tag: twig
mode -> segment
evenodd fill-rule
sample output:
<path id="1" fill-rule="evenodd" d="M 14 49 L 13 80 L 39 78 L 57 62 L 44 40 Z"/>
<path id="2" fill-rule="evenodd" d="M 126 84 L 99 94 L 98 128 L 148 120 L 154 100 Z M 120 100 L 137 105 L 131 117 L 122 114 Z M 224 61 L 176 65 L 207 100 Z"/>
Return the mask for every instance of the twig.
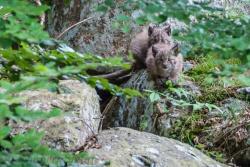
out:
<path id="1" fill-rule="evenodd" d="M 165 112 L 163 112 L 165 111 L 161 108 L 160 103 L 156 103 L 156 107 L 158 111 L 156 114 L 156 115 L 153 122 L 153 127 L 155 127 L 157 119 L 167 113 Z"/>
<path id="2" fill-rule="evenodd" d="M 118 97 L 113 97 L 107 105 L 104 110 L 101 117 L 102 117 L 100 121 L 98 129 L 98 134 L 99 132 L 102 128 L 103 121 L 104 117 L 108 112 L 113 105 L 116 101 Z"/>
<path id="3" fill-rule="evenodd" d="M 83 122 L 90 130 L 92 134 L 92 135 L 96 135 L 94 131 L 89 124 L 87 124 L 84 120 Z"/>
<path id="4" fill-rule="evenodd" d="M 245 121 L 247 122 L 244 122 L 234 127 L 233 127 L 223 134 L 216 139 L 215 140 L 213 143 L 215 143 L 215 144 L 222 140 L 223 139 L 231 132 L 232 132 L 238 128 L 241 128 L 239 127 L 244 126 L 250 124 L 250 121 Z"/>
<path id="5" fill-rule="evenodd" d="M 153 128 L 155 128 L 157 119 L 158 119 L 159 115 L 157 112 L 153 122 Z"/>
<path id="6" fill-rule="evenodd" d="M 110 82 L 116 84 L 120 85 L 121 84 L 129 80 L 130 77 L 131 79 L 132 74 L 131 73 L 120 77 L 116 79 L 115 78 L 113 82 L 111 78 L 110 81 Z"/>
<path id="7" fill-rule="evenodd" d="M 157 103 L 156 106 L 160 114 L 164 114 L 165 113 L 161 107 L 159 103 Z"/>
<path id="8" fill-rule="evenodd" d="M 231 159 L 236 157 L 236 156 L 242 152 L 247 150 L 250 149 L 250 147 L 247 147 L 243 149 L 238 151 L 229 158 L 228 161 L 231 160 Z"/>
<path id="9" fill-rule="evenodd" d="M 127 69 L 129 70 L 121 70 L 106 74 L 98 75 L 94 76 L 97 77 L 101 77 L 107 79 L 112 79 L 117 78 L 123 75 L 125 75 L 131 72 L 131 69 Z"/>
<path id="10" fill-rule="evenodd" d="M 91 17 L 87 18 L 72 25 L 66 29 L 60 34 L 55 38 L 57 39 L 61 38 L 61 36 L 74 27 L 89 20 L 93 18 L 94 17 Z"/>

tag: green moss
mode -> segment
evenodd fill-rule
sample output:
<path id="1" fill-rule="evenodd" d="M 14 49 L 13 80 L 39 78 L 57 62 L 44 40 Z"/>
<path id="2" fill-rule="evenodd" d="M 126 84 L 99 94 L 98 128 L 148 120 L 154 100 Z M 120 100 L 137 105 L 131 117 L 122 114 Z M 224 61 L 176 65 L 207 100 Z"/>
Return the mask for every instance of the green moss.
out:
<path id="1" fill-rule="evenodd" d="M 234 65 L 238 65 L 242 64 L 241 60 L 238 58 L 231 58 L 227 60 L 226 59 L 226 63 L 233 65 L 234 63 Z"/>
<path id="2" fill-rule="evenodd" d="M 226 89 L 224 89 L 220 86 L 214 86 L 212 87 L 207 87 L 206 89 L 202 89 L 202 96 L 197 97 L 197 100 L 201 102 L 213 103 L 217 103 L 215 102 L 220 101 L 226 98 L 227 97 L 231 96 L 230 95 Z"/>
<path id="3" fill-rule="evenodd" d="M 145 130 L 148 126 L 148 120 L 145 115 L 143 115 L 140 123 L 139 130 L 144 131 L 145 131 Z"/>
<path id="4" fill-rule="evenodd" d="M 170 137 L 181 141 L 189 144 L 193 146 L 195 145 L 194 142 L 195 137 L 199 135 L 203 130 L 204 127 L 202 126 L 196 126 L 198 125 L 197 123 L 201 121 L 202 121 L 203 116 L 202 112 L 200 112 L 196 111 L 191 113 L 193 114 L 185 116 L 180 119 L 177 120 L 172 127 L 173 127 L 170 131 Z"/>
<path id="5" fill-rule="evenodd" d="M 71 0 L 64 0 L 64 4 L 69 5 L 69 4 Z"/>
<path id="6" fill-rule="evenodd" d="M 220 77 L 215 78 L 214 74 L 216 71 L 220 71 L 221 67 L 216 61 L 218 60 L 216 56 L 209 56 L 205 57 L 202 57 L 198 60 L 197 61 L 198 63 L 195 68 L 190 71 L 186 74 L 190 77 L 200 86 L 202 95 L 196 99 L 201 102 L 211 103 L 215 103 L 235 94 L 234 93 L 233 91 L 235 87 L 240 87 L 240 83 L 236 81 L 238 80 L 232 78 L 231 80 Z M 225 63 L 232 64 L 239 64 L 241 63 L 239 59 L 235 58 L 230 58 L 232 59 L 228 59 Z"/>
<path id="7" fill-rule="evenodd" d="M 191 76 L 195 76 L 203 74 L 204 76 L 204 74 L 208 74 L 214 71 L 217 66 L 216 66 L 215 62 L 214 62 L 216 58 L 213 56 L 210 56 L 206 57 L 201 57 L 200 61 L 199 59 L 198 62 L 198 63 L 195 68 L 190 71 L 189 73 Z"/>
<path id="8" fill-rule="evenodd" d="M 187 143 L 192 146 L 195 147 L 200 150 L 207 155 L 216 160 L 224 163 L 225 161 L 225 156 L 222 152 L 222 151 L 214 147 L 211 148 L 206 146 L 208 140 L 209 141 L 213 140 L 209 138 L 209 130 L 208 132 L 209 125 L 204 124 L 206 119 L 207 119 L 207 115 L 205 111 L 194 111 L 190 114 L 192 115 L 187 115 L 175 121 L 173 126 L 172 127 L 169 131 L 169 137 L 173 138 L 180 141 Z M 199 142 L 200 138 L 201 139 L 205 137 L 206 139 L 204 140 L 200 140 L 204 142 L 202 143 Z"/>

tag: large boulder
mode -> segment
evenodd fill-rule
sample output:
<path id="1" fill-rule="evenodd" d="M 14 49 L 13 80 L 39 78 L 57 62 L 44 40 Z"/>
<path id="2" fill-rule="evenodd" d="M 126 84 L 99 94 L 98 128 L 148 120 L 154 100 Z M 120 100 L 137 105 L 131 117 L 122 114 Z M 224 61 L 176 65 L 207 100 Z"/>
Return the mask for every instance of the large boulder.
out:
<path id="1" fill-rule="evenodd" d="M 154 167 L 182 167 L 186 166 L 195 167 L 221 167 L 226 166 L 212 159 L 205 155 L 201 152 L 194 148 L 188 145 L 175 140 L 157 136 L 146 132 L 141 132 L 127 128 L 114 128 L 116 129 L 106 130 L 102 131 L 98 136 L 99 142 L 103 147 L 100 149 L 90 149 L 88 152 L 96 157 L 96 162 L 102 163 L 102 164 L 106 161 L 110 161 L 110 166 L 113 167 Z"/>
<path id="2" fill-rule="evenodd" d="M 63 113 L 58 117 L 53 117 L 46 120 L 37 120 L 31 123 L 17 122 L 19 123 L 10 122 L 10 126 L 12 126 L 12 135 L 19 133 L 23 133 L 32 128 L 36 130 L 46 132 L 42 142 L 54 148 L 61 150 L 68 151 L 77 149 L 82 146 L 85 142 L 87 138 L 97 134 L 101 115 L 100 111 L 99 102 L 99 98 L 95 90 L 85 83 L 81 83 L 76 80 L 64 80 L 59 82 L 59 93 L 54 93 L 46 90 L 26 91 L 19 94 L 24 100 L 23 104 L 26 108 L 31 110 L 33 112 L 39 111 L 50 112 L 54 108 L 59 108 Z"/>

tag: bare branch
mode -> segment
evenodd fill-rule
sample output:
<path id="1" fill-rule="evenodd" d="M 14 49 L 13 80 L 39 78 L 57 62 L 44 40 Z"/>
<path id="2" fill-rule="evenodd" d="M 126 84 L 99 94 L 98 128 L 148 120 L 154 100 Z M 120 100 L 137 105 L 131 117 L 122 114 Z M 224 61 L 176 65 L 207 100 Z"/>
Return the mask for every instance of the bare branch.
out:
<path id="1" fill-rule="evenodd" d="M 68 31 L 76 26 L 89 20 L 93 18 L 94 17 L 91 17 L 87 18 L 83 20 L 72 25 L 66 29 L 55 38 L 57 39 L 61 38 L 63 34 L 64 34 Z"/>

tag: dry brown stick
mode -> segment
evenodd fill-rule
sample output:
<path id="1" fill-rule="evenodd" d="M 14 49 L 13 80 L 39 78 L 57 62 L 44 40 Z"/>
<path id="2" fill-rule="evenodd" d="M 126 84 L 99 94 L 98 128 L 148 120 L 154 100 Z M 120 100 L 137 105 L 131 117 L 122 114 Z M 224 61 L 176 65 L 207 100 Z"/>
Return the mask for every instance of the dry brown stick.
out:
<path id="1" fill-rule="evenodd" d="M 250 149 L 250 147 L 247 147 L 243 149 L 238 151 L 230 157 L 227 161 L 231 160 L 233 158 L 242 152 L 247 150 Z"/>
<path id="2" fill-rule="evenodd" d="M 94 131 L 95 130 L 91 128 L 89 124 L 87 124 L 84 120 L 83 122 L 90 130 L 93 135 L 96 135 Z"/>
<path id="3" fill-rule="evenodd" d="M 116 97 L 116 96 L 112 98 L 103 111 L 99 125 L 98 130 L 98 134 L 99 132 L 102 128 L 103 121 L 104 117 L 108 112 L 113 105 L 116 101 L 118 97 Z"/>
<path id="4" fill-rule="evenodd" d="M 159 116 L 157 112 L 153 122 L 153 128 L 155 128 L 156 124 L 156 122 Z"/>
<path id="5" fill-rule="evenodd" d="M 243 123 L 232 128 L 232 129 L 225 133 L 224 137 L 223 139 L 225 140 L 219 145 L 219 149 L 220 148 L 228 141 L 225 139 L 224 138 L 227 137 L 228 138 L 232 136 L 236 131 L 233 130 L 238 130 L 236 129 L 242 126 L 247 125 L 249 122 L 250 124 L 250 121 L 247 121 Z M 230 134 L 229 133 L 229 132 L 234 132 Z M 227 133 L 228 135 L 229 136 L 225 136 Z"/>
<path id="6" fill-rule="evenodd" d="M 127 74 L 131 72 L 131 69 L 127 69 L 129 70 L 121 70 L 106 74 L 99 75 L 93 76 L 96 77 L 101 77 L 107 79 L 112 79 L 120 77 L 122 75 L 123 75 Z"/>
<path id="7" fill-rule="evenodd" d="M 72 25 L 66 29 L 55 38 L 57 39 L 61 38 L 61 36 L 74 27 L 89 20 L 93 18 L 94 17 L 91 17 L 87 18 Z"/>
<path id="8" fill-rule="evenodd" d="M 222 139 L 226 137 L 226 135 L 233 131 L 234 130 L 235 130 L 240 127 L 245 125 L 250 124 L 250 121 L 247 121 L 243 123 L 231 128 L 231 129 L 226 132 L 219 137 L 218 138 L 218 139 L 214 141 L 216 142 L 212 142 L 216 144 L 217 143 Z"/>
<path id="9" fill-rule="evenodd" d="M 157 103 L 156 106 L 160 114 L 164 114 L 164 112 L 161 107 L 159 103 Z"/>
<path id="10" fill-rule="evenodd" d="M 129 80 L 129 78 L 133 75 L 131 73 L 126 75 L 116 78 L 118 79 L 115 79 L 115 81 L 110 80 L 111 83 L 120 84 L 125 82 Z"/>
<path id="11" fill-rule="evenodd" d="M 153 122 L 153 127 L 155 127 L 157 119 L 162 116 L 162 115 L 166 113 L 167 112 L 164 112 L 159 103 L 156 103 L 156 107 L 158 111 L 156 114 L 156 115 Z"/>

